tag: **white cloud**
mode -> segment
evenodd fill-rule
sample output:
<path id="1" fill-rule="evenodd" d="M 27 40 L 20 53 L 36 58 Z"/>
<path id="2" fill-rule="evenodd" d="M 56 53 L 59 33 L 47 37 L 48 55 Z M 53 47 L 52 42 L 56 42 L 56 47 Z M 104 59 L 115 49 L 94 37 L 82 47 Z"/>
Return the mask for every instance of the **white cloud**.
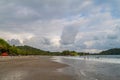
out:
<path id="1" fill-rule="evenodd" d="M 27 17 L 38 16 L 39 18 L 40 14 L 33 10 L 29 8 L 25 7 L 17 7 L 16 10 L 15 16 L 19 18 L 23 18 Z"/>
<path id="2" fill-rule="evenodd" d="M 52 0 L 29 0 L 19 1 L 21 0 L 6 1 L 1 0 L 0 3 L 0 37 L 4 38 L 7 40 L 14 39 L 18 39 L 21 43 L 29 45 L 46 50 L 55 51 L 59 51 L 67 49 L 71 50 L 82 51 L 94 52 L 98 52 L 102 50 L 107 49 L 114 47 L 120 47 L 119 44 L 120 37 L 119 36 L 119 27 L 116 28 L 115 26 L 120 26 L 120 20 L 118 16 L 118 18 L 114 18 L 113 13 L 110 12 L 115 8 L 111 8 L 111 4 L 106 1 L 108 0 L 105 0 L 105 3 L 101 2 L 102 3 L 97 3 L 96 1 L 92 0 L 58 0 L 60 1 Z M 117 2 L 113 1 L 115 5 L 115 3 Z M 67 43 L 67 45 L 65 44 L 63 43 Z"/>
<path id="3" fill-rule="evenodd" d="M 24 40 L 30 40 L 33 36 L 34 38 L 34 35 L 30 33 L 16 33 L 4 32 L 0 31 L 0 36 L 5 39 L 7 40 L 18 39 L 22 44 Z"/>
<path id="4" fill-rule="evenodd" d="M 88 47 L 86 48 L 89 48 L 94 45 L 94 41 L 87 41 L 83 43 Z"/>

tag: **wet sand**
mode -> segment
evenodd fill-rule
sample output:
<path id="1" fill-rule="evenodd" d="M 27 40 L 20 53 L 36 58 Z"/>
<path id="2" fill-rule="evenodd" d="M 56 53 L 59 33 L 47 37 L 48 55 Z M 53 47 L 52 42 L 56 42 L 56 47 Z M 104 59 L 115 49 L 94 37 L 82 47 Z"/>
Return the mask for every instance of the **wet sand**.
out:
<path id="1" fill-rule="evenodd" d="M 65 72 L 60 72 L 56 70 L 63 68 L 68 67 L 67 65 L 58 63 L 57 62 L 53 62 L 51 59 L 51 57 L 45 56 L 33 56 L 25 57 L 21 56 L 23 57 L 19 56 L 21 57 L 0 57 L 0 80 L 74 80 L 73 76 L 66 74 L 63 73 Z"/>

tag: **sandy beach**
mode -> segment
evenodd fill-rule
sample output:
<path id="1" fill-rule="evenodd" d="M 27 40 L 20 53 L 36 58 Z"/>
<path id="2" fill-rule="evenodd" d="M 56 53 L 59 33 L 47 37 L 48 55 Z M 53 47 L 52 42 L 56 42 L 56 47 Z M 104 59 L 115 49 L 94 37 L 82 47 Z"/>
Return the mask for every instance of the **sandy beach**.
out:
<path id="1" fill-rule="evenodd" d="M 67 65 L 58 63 L 57 62 L 53 62 L 51 59 L 51 57 L 45 56 L 31 56 L 27 57 L 27 56 L 25 57 L 21 56 L 19 57 L 0 57 L 0 80 L 74 80 L 73 77 L 73 76 L 66 74 L 62 73 L 64 72 L 60 72 L 57 70 L 65 67 L 69 67 Z"/>

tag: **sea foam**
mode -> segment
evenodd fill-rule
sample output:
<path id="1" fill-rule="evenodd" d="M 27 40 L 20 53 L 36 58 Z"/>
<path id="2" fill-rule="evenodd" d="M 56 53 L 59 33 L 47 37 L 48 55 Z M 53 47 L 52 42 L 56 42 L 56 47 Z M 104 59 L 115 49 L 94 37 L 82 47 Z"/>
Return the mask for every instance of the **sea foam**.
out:
<path id="1" fill-rule="evenodd" d="M 90 57 L 86 56 L 88 57 L 85 56 L 83 57 L 63 57 L 61 58 L 70 59 L 80 60 L 91 61 L 95 61 L 105 63 L 115 63 L 120 64 L 120 59 L 116 58 L 105 58 L 93 57 L 95 58 Z M 60 60 L 60 59 L 59 58 L 59 60 Z"/>

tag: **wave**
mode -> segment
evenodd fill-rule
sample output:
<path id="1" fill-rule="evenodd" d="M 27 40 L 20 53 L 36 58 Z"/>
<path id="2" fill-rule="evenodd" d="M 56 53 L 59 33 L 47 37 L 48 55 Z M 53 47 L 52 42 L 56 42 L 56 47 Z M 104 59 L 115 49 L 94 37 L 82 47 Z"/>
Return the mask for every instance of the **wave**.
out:
<path id="1" fill-rule="evenodd" d="M 91 61 L 95 61 L 105 63 L 115 63 L 120 64 L 120 59 L 114 58 L 104 58 L 94 57 L 96 58 L 89 57 L 91 58 L 87 57 L 65 57 L 63 58 L 72 59 L 82 60 Z"/>
<path id="2" fill-rule="evenodd" d="M 64 63 L 62 62 L 62 58 L 65 59 L 69 59 L 80 60 L 89 61 L 93 61 L 105 63 L 113 63 L 120 64 L 120 58 L 107 58 L 93 57 L 87 57 L 89 56 L 85 57 L 87 56 L 81 57 L 67 57 L 61 56 L 63 57 L 58 56 L 60 57 L 53 57 L 52 60 L 57 62 Z"/>

